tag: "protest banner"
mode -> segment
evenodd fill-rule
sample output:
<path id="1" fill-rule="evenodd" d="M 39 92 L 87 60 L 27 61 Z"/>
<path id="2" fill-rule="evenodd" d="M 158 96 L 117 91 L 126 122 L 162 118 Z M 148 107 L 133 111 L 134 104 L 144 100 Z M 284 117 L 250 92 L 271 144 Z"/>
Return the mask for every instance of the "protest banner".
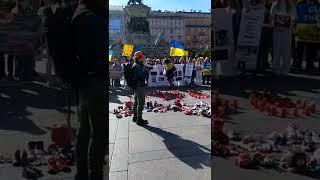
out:
<path id="1" fill-rule="evenodd" d="M 296 21 L 297 23 L 295 32 L 296 36 L 296 40 L 301 42 L 320 43 L 320 3 L 317 1 L 310 2 L 305 0 L 297 4 L 297 17 Z"/>
<path id="2" fill-rule="evenodd" d="M 259 50 L 260 40 L 263 22 L 264 21 L 265 9 L 264 5 L 260 3 L 261 4 L 251 5 L 243 8 L 242 13 L 240 28 L 237 46 L 236 52 L 236 56 L 237 62 L 239 62 L 245 64 L 245 69 L 248 70 L 256 70 L 257 66 L 257 61 Z"/>
<path id="3" fill-rule="evenodd" d="M 217 63 L 216 70 L 218 76 L 231 76 L 235 75 L 235 69 L 237 66 L 237 64 L 234 57 L 234 39 L 232 27 L 233 19 L 232 21 L 233 14 L 226 9 L 224 8 L 215 8 L 217 9 L 213 9 L 212 17 L 214 42 L 213 49 L 213 54 L 214 60 Z"/>

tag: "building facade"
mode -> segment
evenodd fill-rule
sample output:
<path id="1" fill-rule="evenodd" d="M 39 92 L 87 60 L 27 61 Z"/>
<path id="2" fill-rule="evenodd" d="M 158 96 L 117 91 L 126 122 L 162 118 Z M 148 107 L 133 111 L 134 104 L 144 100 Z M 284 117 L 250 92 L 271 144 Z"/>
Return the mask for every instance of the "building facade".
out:
<path id="1" fill-rule="evenodd" d="M 173 39 L 179 41 L 183 43 L 186 50 L 191 51 L 197 51 L 211 48 L 211 13 L 193 12 L 171 12 L 163 11 L 165 12 L 157 11 L 151 11 L 149 21 L 150 31 L 151 35 L 156 36 L 160 33 L 163 32 L 168 42 Z"/>
<path id="2" fill-rule="evenodd" d="M 211 49 L 211 14 L 209 13 L 185 13 L 186 17 L 185 22 L 185 48 L 190 51 L 197 51 L 207 49 Z"/>
<path id="3" fill-rule="evenodd" d="M 123 37 L 124 37 L 125 31 L 124 15 L 124 11 L 122 6 L 116 6 L 110 5 L 109 8 L 109 43 L 111 43 L 120 39 Z"/>
<path id="4" fill-rule="evenodd" d="M 152 11 L 148 20 L 149 21 L 150 33 L 152 36 L 156 36 L 160 34 L 161 33 L 163 33 L 165 37 L 168 42 L 171 40 L 177 40 L 183 43 L 184 43 L 185 39 L 184 37 L 185 31 L 185 26 L 184 17 L 182 13 L 178 13 L 165 11 L 164 12 L 158 11 Z"/>

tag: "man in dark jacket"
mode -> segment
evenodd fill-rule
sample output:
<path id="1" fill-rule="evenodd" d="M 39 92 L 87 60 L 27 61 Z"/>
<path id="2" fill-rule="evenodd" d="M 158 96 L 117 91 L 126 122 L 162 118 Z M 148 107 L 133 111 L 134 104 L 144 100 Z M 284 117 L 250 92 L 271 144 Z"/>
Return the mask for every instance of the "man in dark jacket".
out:
<path id="1" fill-rule="evenodd" d="M 107 66 L 108 61 L 107 56 L 107 26 L 105 17 L 102 14 L 102 12 L 96 8 L 101 7 L 97 0 L 81 0 L 73 16 L 73 21 L 75 40 L 75 49 L 80 62 L 80 68 L 82 73 L 81 80 L 82 84 L 79 88 L 79 104 L 80 108 L 79 117 L 79 123 L 76 147 L 76 159 L 77 167 L 76 180 L 103 180 L 104 170 L 104 160 L 108 145 L 108 127 L 107 98 Z"/>
<path id="2" fill-rule="evenodd" d="M 133 110 L 134 112 L 133 121 L 137 123 L 137 125 L 141 126 L 142 125 L 148 124 L 148 121 L 142 119 L 142 113 L 145 103 L 145 90 L 146 82 L 145 84 L 146 77 L 146 73 L 144 67 L 144 62 L 145 57 L 141 51 L 137 51 L 134 55 L 134 60 L 135 62 L 132 67 L 133 69 L 134 78 L 135 82 L 134 95 L 134 106 Z"/>

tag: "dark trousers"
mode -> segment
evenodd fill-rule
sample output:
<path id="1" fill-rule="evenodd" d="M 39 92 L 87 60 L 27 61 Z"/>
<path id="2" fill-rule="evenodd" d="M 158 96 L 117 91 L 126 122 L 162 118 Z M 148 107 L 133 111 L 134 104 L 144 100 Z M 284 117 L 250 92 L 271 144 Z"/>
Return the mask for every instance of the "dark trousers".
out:
<path id="1" fill-rule="evenodd" d="M 317 55 L 317 50 L 318 52 L 319 48 L 318 44 L 314 43 L 298 42 L 296 44 L 296 56 L 295 60 L 294 65 L 296 68 L 302 69 L 302 63 L 305 58 L 307 66 L 306 67 L 307 69 L 311 69 L 313 68 L 313 64 L 316 59 L 315 59 Z M 306 49 L 306 55 L 304 58 L 304 53 Z"/>
<path id="2" fill-rule="evenodd" d="M 34 57 L 31 55 L 18 55 L 20 56 L 16 56 L 16 72 L 17 72 L 16 76 L 23 80 L 31 80 L 33 78 L 35 71 L 35 64 Z"/>
<path id="3" fill-rule="evenodd" d="M 142 112 L 144 108 L 145 102 L 145 88 L 143 87 L 137 87 L 134 91 L 134 105 L 133 110 L 134 114 L 134 118 L 137 118 L 137 122 L 142 119 Z"/>
<path id="4" fill-rule="evenodd" d="M 79 93 L 79 106 L 80 106 L 78 134 L 76 144 L 76 157 L 77 169 L 76 180 L 103 180 L 104 170 L 104 160 L 107 149 L 108 143 L 108 125 L 107 102 L 106 85 L 105 80 L 89 79 L 87 84 L 84 88 L 80 88 Z"/>
<path id="5" fill-rule="evenodd" d="M 196 70 L 193 70 L 192 73 L 191 84 L 195 84 L 196 72 Z"/>
<path id="6" fill-rule="evenodd" d="M 211 76 L 209 75 L 203 75 L 203 84 L 210 84 L 211 78 Z"/>
<path id="7" fill-rule="evenodd" d="M 257 65 L 257 69 L 260 71 L 264 71 L 269 65 L 268 62 L 268 58 L 269 54 L 273 54 L 272 48 L 273 44 L 272 37 L 273 39 L 273 33 L 272 28 L 263 28 L 262 31 L 260 43 L 259 50 Z"/>

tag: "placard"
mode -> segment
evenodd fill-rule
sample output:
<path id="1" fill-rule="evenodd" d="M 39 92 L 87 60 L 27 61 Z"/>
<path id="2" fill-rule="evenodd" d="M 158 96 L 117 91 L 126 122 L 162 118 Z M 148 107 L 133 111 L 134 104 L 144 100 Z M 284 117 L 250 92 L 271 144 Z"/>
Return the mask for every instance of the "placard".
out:
<path id="1" fill-rule="evenodd" d="M 193 76 L 192 75 L 194 65 L 192 64 L 186 64 L 185 75 L 185 77 L 189 76 Z"/>
<path id="2" fill-rule="evenodd" d="M 174 84 L 177 86 L 183 86 L 184 84 L 183 68 L 184 65 L 182 64 L 175 64 L 176 72 L 175 70 Z"/>
<path id="3" fill-rule="evenodd" d="M 232 12 L 227 9 L 223 8 L 215 8 L 217 9 L 213 9 L 212 20 L 213 25 L 214 45 L 213 52 L 214 62 L 215 60 L 217 65 L 216 67 L 216 71 L 218 76 L 231 76 L 235 75 L 237 66 L 237 62 L 235 61 L 234 54 L 234 38 L 232 25 L 233 21 L 233 16 Z"/>
<path id="4" fill-rule="evenodd" d="M 297 4 L 297 17 L 296 22 L 297 20 L 296 31 L 296 40 L 302 42 L 320 43 L 320 3 L 315 1 L 314 2 L 302 1 L 303 2 Z"/>
<path id="5" fill-rule="evenodd" d="M 252 5 L 243 8 L 240 26 L 240 30 L 238 40 L 236 52 L 236 58 L 238 62 L 242 62 L 245 64 L 245 68 L 248 70 L 256 70 L 257 66 L 257 61 L 259 50 L 260 40 L 262 28 L 263 23 L 265 14 L 265 7 L 261 4 L 259 3 L 254 6 Z"/>

